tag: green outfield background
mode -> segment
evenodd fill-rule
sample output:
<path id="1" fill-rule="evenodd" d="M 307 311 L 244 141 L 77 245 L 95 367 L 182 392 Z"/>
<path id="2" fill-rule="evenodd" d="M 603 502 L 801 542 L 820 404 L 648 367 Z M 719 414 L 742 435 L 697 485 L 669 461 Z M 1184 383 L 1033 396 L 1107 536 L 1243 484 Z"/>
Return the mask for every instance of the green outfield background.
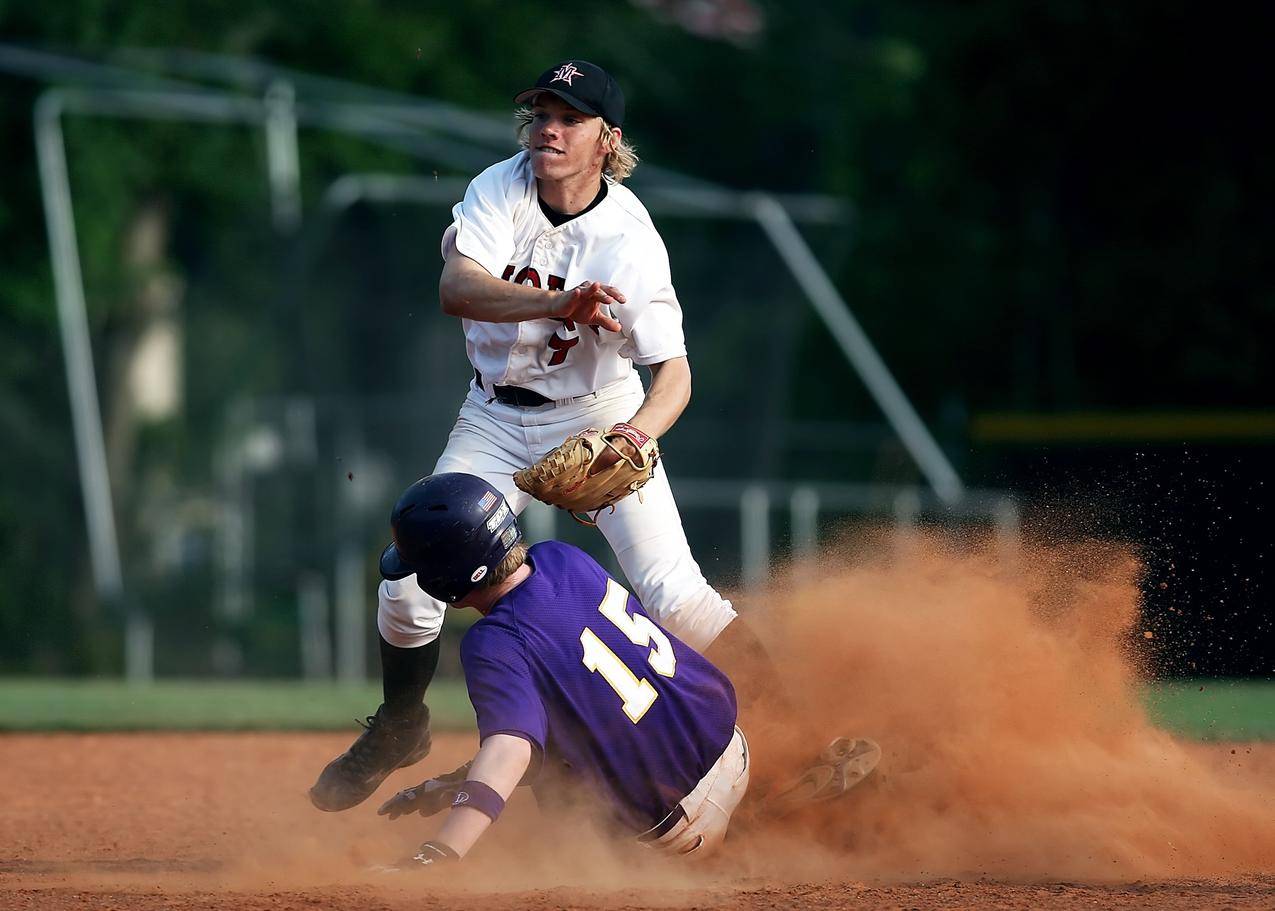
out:
<path id="1" fill-rule="evenodd" d="M 0 731 L 211 730 L 337 730 L 353 728 L 355 719 L 374 711 L 380 700 L 379 687 L 372 685 L 346 686 L 285 681 L 240 681 L 224 682 L 166 681 L 140 687 L 109 680 L 40 680 L 11 678 L 0 680 Z M 1275 682 L 1194 679 L 1146 684 L 1143 695 L 1153 720 L 1179 735 L 1206 740 L 1275 740 Z M 473 715 L 462 683 L 442 679 L 430 687 L 429 700 L 436 729 L 472 730 Z"/>

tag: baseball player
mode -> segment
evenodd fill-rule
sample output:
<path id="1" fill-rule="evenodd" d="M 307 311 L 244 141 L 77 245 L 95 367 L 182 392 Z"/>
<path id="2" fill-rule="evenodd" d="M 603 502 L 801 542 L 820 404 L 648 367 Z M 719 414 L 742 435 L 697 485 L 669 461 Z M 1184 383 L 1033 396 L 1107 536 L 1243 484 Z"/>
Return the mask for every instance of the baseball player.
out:
<path id="1" fill-rule="evenodd" d="M 426 815 L 452 807 L 436 837 L 422 845 L 411 863 L 424 866 L 462 858 L 500 813 L 514 788 L 547 768 L 555 773 L 553 785 L 606 808 L 607 828 L 667 854 L 707 856 L 720 844 L 749 781 L 749 747 L 736 723 L 736 697 L 728 678 L 707 660 L 651 620 L 639 602 L 582 550 L 554 540 L 526 548 L 512 510 L 498 488 L 469 473 L 442 473 L 417 481 L 400 497 L 392 516 L 393 540 L 381 557 L 381 573 L 391 581 L 414 575 L 425 592 L 454 607 L 473 607 L 482 615 L 461 641 L 461 659 L 479 730 L 480 750 L 462 773 L 465 779 L 440 788 L 437 780 L 400 792 L 379 810 L 392 818 L 418 811 Z"/>
<path id="2" fill-rule="evenodd" d="M 474 376 L 435 473 L 468 472 L 487 480 L 519 514 L 530 498 L 512 482 L 513 473 L 540 460 L 571 435 L 590 428 L 609 428 L 618 449 L 601 454 L 598 468 L 660 437 L 676 422 L 690 398 L 691 376 L 682 329 L 681 308 L 672 284 L 666 249 L 644 206 L 622 183 L 638 160 L 623 135 L 625 100 L 615 80 L 598 65 L 571 59 L 544 72 L 532 87 L 518 94 L 521 152 L 488 168 L 472 181 L 441 241 L 444 264 L 439 289 L 442 310 L 461 319 Z M 666 474 L 658 470 L 638 496 L 629 496 L 597 516 L 597 523 L 643 606 L 654 620 L 691 648 L 708 654 L 749 690 L 740 690 L 746 704 L 780 689 L 759 641 L 737 618 L 736 610 L 706 580 L 690 550 Z M 436 667 L 444 606 L 409 575 L 380 584 L 377 614 L 385 700 L 351 748 L 328 764 L 309 793 L 316 808 L 332 811 L 349 808 L 365 800 L 394 769 L 413 764 L 429 752 L 429 715 L 422 698 Z M 652 377 L 645 391 L 635 365 L 647 366 Z"/>

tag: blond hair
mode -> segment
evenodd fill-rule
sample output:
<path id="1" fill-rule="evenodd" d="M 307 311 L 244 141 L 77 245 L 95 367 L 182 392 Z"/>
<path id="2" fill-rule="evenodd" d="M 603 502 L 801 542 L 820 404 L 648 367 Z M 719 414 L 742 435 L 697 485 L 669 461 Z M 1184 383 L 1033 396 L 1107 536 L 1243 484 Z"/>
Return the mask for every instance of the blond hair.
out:
<path id="1" fill-rule="evenodd" d="M 525 543 L 518 541 L 506 556 L 481 582 L 480 588 L 496 586 L 510 577 L 526 561 L 528 549 Z"/>
<path id="2" fill-rule="evenodd" d="M 617 136 L 613 127 L 604 120 L 601 123 L 600 141 L 610 149 L 603 160 L 603 173 L 616 182 L 621 182 L 632 174 L 639 161 L 635 148 L 621 135 Z M 524 149 L 529 149 L 529 132 L 533 114 L 530 108 L 523 106 L 514 111 L 517 124 L 517 138 L 520 146 Z"/>

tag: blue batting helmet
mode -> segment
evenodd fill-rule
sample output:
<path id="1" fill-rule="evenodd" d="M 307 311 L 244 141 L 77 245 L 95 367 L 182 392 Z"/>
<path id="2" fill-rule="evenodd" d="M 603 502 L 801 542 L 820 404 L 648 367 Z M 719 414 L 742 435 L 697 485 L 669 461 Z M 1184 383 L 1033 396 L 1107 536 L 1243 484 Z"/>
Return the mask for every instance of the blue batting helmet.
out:
<path id="1" fill-rule="evenodd" d="M 386 580 L 399 580 L 415 573 L 419 586 L 429 595 L 447 603 L 455 603 L 472 591 L 488 573 L 498 566 L 522 537 L 516 518 L 501 492 L 480 477 L 463 473 L 441 473 L 421 479 L 405 490 L 391 513 L 393 541 L 382 553 L 379 570 Z"/>

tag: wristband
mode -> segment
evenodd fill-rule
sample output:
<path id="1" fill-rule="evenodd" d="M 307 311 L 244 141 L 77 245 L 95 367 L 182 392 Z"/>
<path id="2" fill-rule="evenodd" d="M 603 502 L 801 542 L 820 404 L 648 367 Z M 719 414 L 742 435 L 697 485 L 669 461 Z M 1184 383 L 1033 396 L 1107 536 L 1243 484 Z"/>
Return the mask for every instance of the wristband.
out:
<path id="1" fill-rule="evenodd" d="M 497 819 L 504 807 L 505 801 L 495 790 L 485 783 L 475 780 L 466 780 L 461 784 L 452 804 L 453 809 L 464 806 L 472 808 L 486 815 L 493 821 Z"/>

